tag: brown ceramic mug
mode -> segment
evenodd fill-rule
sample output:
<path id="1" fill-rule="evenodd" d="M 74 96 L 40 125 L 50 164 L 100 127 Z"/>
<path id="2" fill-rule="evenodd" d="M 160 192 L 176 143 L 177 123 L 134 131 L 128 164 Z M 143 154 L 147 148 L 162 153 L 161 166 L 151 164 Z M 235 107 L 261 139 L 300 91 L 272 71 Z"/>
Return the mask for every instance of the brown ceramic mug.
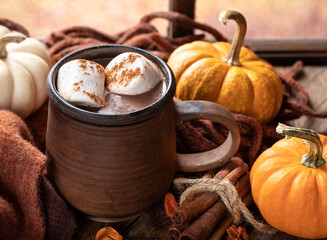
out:
<path id="1" fill-rule="evenodd" d="M 218 167 L 227 162 L 237 151 L 240 141 L 237 125 L 229 111 L 217 104 L 204 101 L 186 101 L 174 103 L 173 98 L 175 91 L 175 79 L 173 73 L 165 62 L 151 53 L 137 48 L 117 45 L 106 45 L 83 49 L 65 57 L 56 64 L 50 72 L 47 81 L 47 87 L 49 98 L 48 123 L 46 141 L 48 160 L 47 165 L 48 175 L 60 193 L 68 203 L 94 220 L 103 221 L 120 221 L 133 218 L 141 214 L 162 198 L 169 188 L 173 178 L 177 171 L 191 172 L 202 171 Z M 61 99 L 57 92 L 56 81 L 59 68 L 65 63 L 74 59 L 86 59 L 96 61 L 96 59 L 111 59 L 119 54 L 127 51 L 140 53 L 151 60 L 160 67 L 168 81 L 167 90 L 159 100 L 143 109 L 126 114 L 112 115 L 103 115 L 87 111 L 76 107 Z M 217 148 L 207 152 L 192 154 L 177 154 L 175 126 L 178 121 L 191 119 L 208 119 L 222 124 L 230 130 L 229 135 L 225 142 Z"/>

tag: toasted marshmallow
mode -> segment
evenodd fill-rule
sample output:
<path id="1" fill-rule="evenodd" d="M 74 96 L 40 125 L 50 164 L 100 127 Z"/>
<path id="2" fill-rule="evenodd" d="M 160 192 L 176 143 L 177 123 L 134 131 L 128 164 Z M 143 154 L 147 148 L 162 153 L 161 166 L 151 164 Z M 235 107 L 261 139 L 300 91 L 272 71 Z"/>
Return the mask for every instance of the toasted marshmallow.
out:
<path id="1" fill-rule="evenodd" d="M 105 81 L 105 74 L 104 69 L 101 65 L 94 62 L 82 59 L 76 59 L 78 60 L 73 60 L 66 63 L 61 67 L 58 72 L 57 85 L 59 95 L 64 99 L 72 104 L 77 106 L 92 107 L 101 107 L 105 105 L 105 89 L 104 85 Z"/>
<path id="2" fill-rule="evenodd" d="M 121 54 L 117 56 L 107 65 L 105 69 L 106 79 L 106 87 L 109 92 L 117 94 L 126 95 L 138 95 L 149 91 L 155 87 L 159 82 L 163 80 L 164 76 L 162 72 L 157 65 L 145 57 L 137 53 L 131 52 L 127 52 Z"/>

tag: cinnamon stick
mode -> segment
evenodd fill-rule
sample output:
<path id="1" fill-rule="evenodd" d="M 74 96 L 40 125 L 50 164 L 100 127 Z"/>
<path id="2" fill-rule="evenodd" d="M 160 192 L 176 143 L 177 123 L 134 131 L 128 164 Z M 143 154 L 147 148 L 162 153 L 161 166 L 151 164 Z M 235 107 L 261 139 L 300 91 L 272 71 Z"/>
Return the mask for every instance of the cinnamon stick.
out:
<path id="1" fill-rule="evenodd" d="M 185 222 L 187 223 L 179 224 L 172 224 L 166 233 L 163 239 L 166 240 L 177 240 L 182 231 L 183 231 L 189 226 L 189 222 Z M 187 204 L 195 199 L 199 194 L 191 194 L 184 200 L 183 204 Z M 211 178 L 214 174 L 215 170 L 210 170 L 203 174 L 202 178 L 206 178 L 204 179 Z"/>
<path id="2" fill-rule="evenodd" d="M 189 225 L 189 223 L 185 223 L 181 225 L 172 224 L 171 226 L 170 226 L 163 239 L 166 240 L 178 240 L 178 239 L 180 235 Z"/>
<path id="3" fill-rule="evenodd" d="M 210 192 L 206 192 L 197 196 L 193 201 L 189 201 L 181 205 L 176 211 L 173 215 L 171 219 L 174 224 L 182 224 L 194 218 L 202 213 L 216 202 L 220 198 L 217 194 Z M 233 183 L 248 170 L 248 166 L 238 157 L 234 157 L 227 165 L 214 176 L 214 180 L 215 179 L 223 180 L 221 179 L 227 179 Z"/>
<path id="4" fill-rule="evenodd" d="M 220 222 L 218 226 L 212 234 L 208 240 L 220 240 L 223 236 L 224 235 L 226 230 L 232 223 L 232 219 L 227 213 L 224 217 L 224 219 Z M 242 198 L 243 203 L 248 207 L 252 204 L 252 197 L 251 193 L 248 188 L 246 195 Z"/>
<path id="5" fill-rule="evenodd" d="M 226 214 L 222 221 L 221 221 L 216 229 L 212 234 L 208 240 L 220 240 L 223 236 L 224 235 L 226 230 L 232 223 L 232 218 L 227 214 Z"/>
<path id="6" fill-rule="evenodd" d="M 220 200 L 213 205 L 197 219 L 180 235 L 180 240 L 204 240 L 208 238 L 211 234 L 219 222 L 221 222 L 227 209 L 224 203 Z M 243 175 L 240 179 L 238 183 L 237 189 L 238 193 L 243 192 L 243 190 L 249 183 L 249 172 Z"/>

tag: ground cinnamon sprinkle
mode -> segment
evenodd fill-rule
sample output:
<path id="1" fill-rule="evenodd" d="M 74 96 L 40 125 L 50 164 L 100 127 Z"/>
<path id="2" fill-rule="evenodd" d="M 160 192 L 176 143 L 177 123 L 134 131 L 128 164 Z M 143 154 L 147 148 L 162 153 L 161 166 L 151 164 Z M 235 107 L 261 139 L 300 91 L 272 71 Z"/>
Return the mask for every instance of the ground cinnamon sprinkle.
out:
<path id="1" fill-rule="evenodd" d="M 121 77 L 118 82 L 121 86 L 122 83 L 124 87 L 128 86 L 132 79 L 133 79 L 141 75 L 140 72 L 141 72 L 139 67 L 134 70 L 130 69 L 122 71 L 121 76 Z"/>
<path id="2" fill-rule="evenodd" d="M 99 73 L 104 72 L 104 68 L 99 64 L 95 62 L 88 60 L 82 59 L 78 59 L 79 64 L 80 62 L 80 67 L 84 70 L 88 69 L 86 68 L 88 67 L 93 70 L 94 70 L 94 66 L 93 66 L 94 64 L 96 68 Z M 88 74 L 88 75 L 90 74 L 86 73 L 84 74 Z"/>
<path id="3" fill-rule="evenodd" d="M 134 70 L 132 69 L 128 69 L 121 71 L 120 76 L 119 73 L 120 69 L 124 68 L 127 65 L 133 64 L 137 58 L 141 57 L 140 56 L 136 54 L 130 54 L 130 55 L 118 64 L 114 65 L 111 69 L 112 70 L 106 70 L 105 72 L 106 80 L 106 84 L 107 86 L 115 82 L 125 87 L 129 85 L 129 84 L 132 80 L 133 79 L 139 76 L 141 76 L 144 74 L 141 74 L 141 70 L 139 67 Z"/>
<path id="4" fill-rule="evenodd" d="M 80 86 L 77 87 L 73 89 L 75 92 L 81 91 L 80 90 Z"/>
<path id="5" fill-rule="evenodd" d="M 135 54 L 131 54 L 129 55 L 127 61 L 128 59 L 127 63 L 134 63 L 136 59 L 140 57 L 140 56 Z"/>
<path id="6" fill-rule="evenodd" d="M 100 103 L 103 107 L 105 104 L 105 102 L 98 96 L 94 93 L 90 93 L 85 91 L 84 89 L 83 92 L 83 93 L 90 97 L 90 99 L 95 100 L 93 101 Z"/>
<path id="7" fill-rule="evenodd" d="M 77 92 L 80 90 L 80 86 L 83 85 L 83 80 L 80 81 L 73 84 L 74 88 L 72 89 Z"/>
<path id="8" fill-rule="evenodd" d="M 96 63 L 96 67 L 98 72 L 104 72 L 104 69 L 100 64 Z"/>
<path id="9" fill-rule="evenodd" d="M 86 70 L 87 66 L 87 61 L 83 59 L 79 59 L 78 62 L 80 63 L 80 67 L 85 70 Z"/>

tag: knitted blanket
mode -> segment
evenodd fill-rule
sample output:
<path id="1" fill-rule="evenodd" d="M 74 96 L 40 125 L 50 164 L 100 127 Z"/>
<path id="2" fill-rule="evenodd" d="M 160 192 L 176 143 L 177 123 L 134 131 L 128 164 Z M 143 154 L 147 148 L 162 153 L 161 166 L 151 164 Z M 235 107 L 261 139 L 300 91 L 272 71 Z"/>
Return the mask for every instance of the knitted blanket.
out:
<path id="1" fill-rule="evenodd" d="M 46 177 L 46 157 L 34 144 L 33 136 L 29 130 L 25 122 L 16 115 L 6 110 L 0 110 L 0 239 L 4 240 L 21 239 L 27 240 L 44 239 L 71 239 L 76 225 L 73 213 L 62 199 L 56 192 Z M 39 114 L 35 113 L 34 117 Z"/>

